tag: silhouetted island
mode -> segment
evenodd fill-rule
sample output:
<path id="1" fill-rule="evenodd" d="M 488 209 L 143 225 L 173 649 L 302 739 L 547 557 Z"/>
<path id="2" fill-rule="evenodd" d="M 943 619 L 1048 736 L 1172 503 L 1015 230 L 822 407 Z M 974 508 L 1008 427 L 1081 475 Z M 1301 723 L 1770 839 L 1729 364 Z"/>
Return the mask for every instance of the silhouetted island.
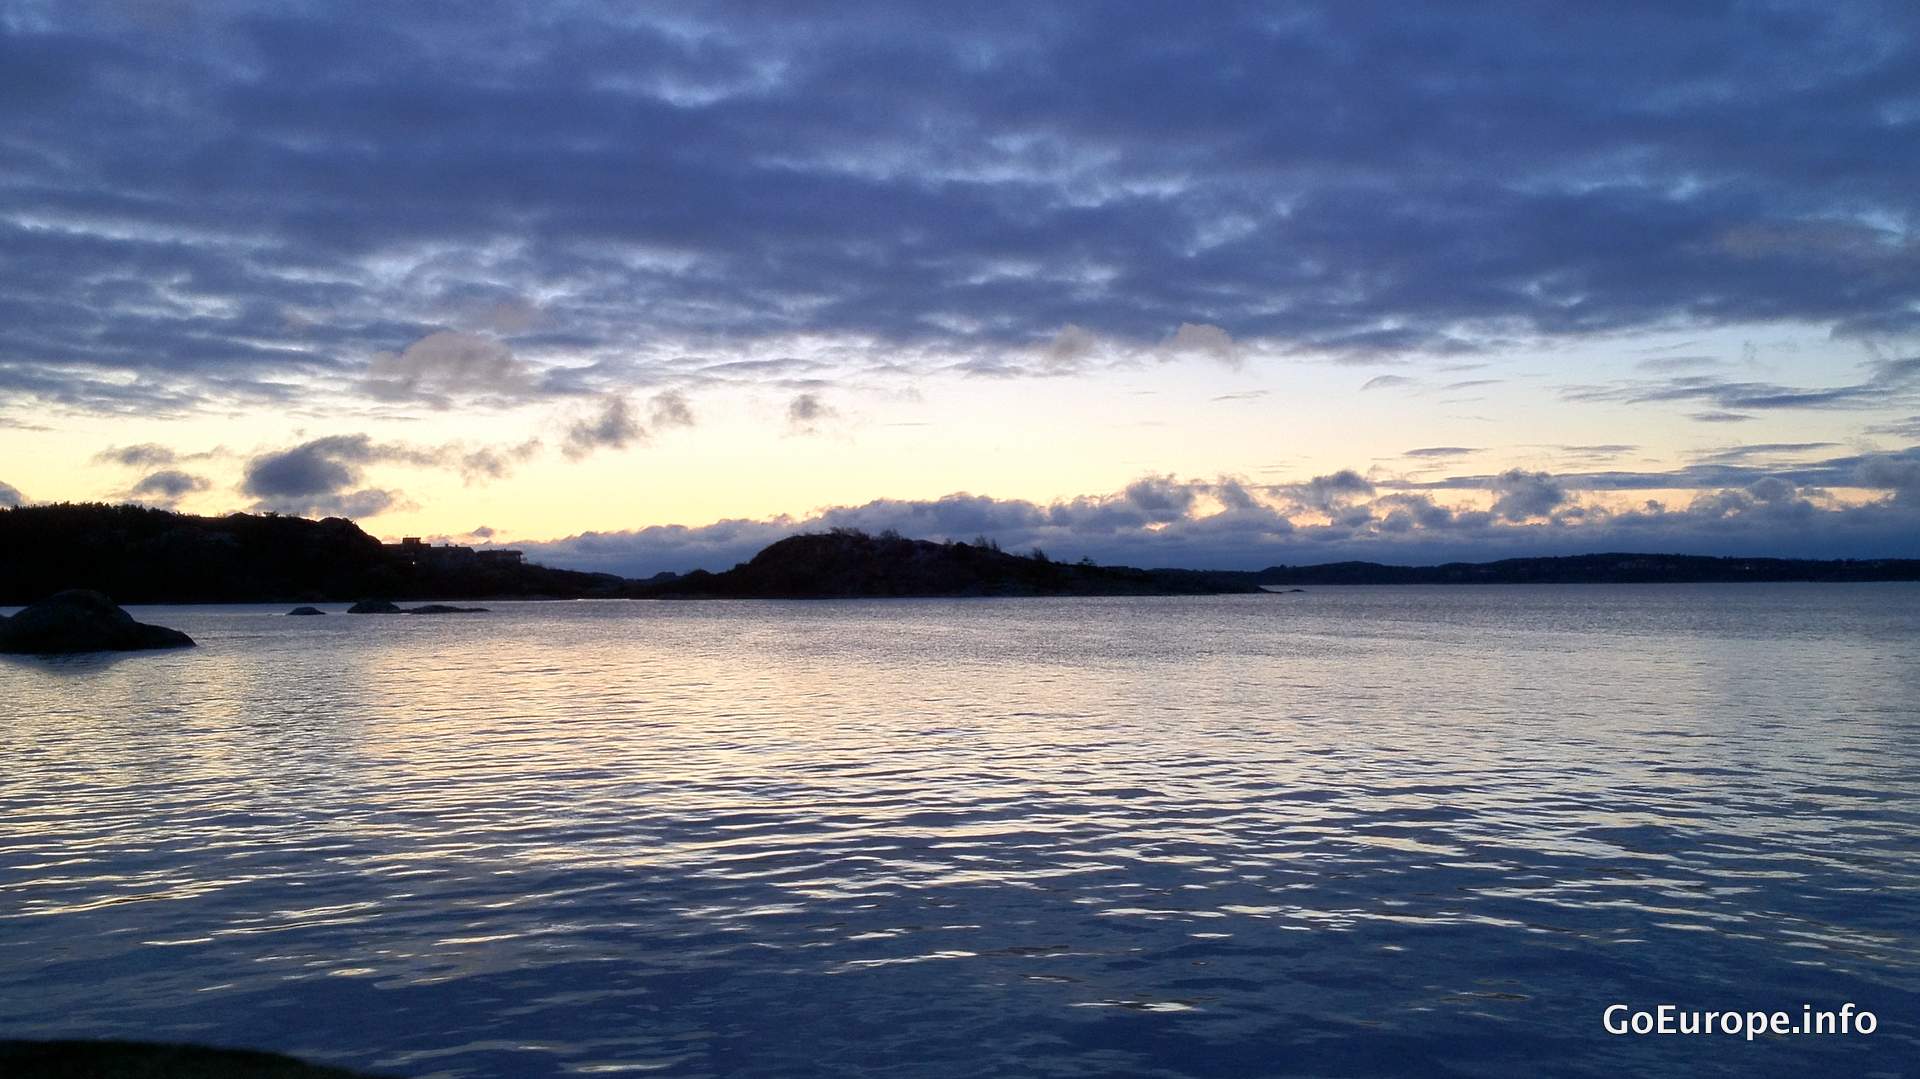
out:
<path id="1" fill-rule="evenodd" d="M 412 608 L 403 608 L 389 601 L 381 600 L 362 600 L 348 609 L 348 614 L 396 614 L 435 615 L 465 613 L 486 613 L 487 609 L 478 607 L 464 607 L 441 604 L 429 604 Z"/>
<path id="2" fill-rule="evenodd" d="M 95 589 L 126 603 L 269 602 L 368 602 L 399 612 L 393 598 L 426 600 L 544 598 L 818 598 L 877 596 L 1189 595 L 1249 593 L 1308 585 L 1920 581 L 1920 559 L 1829 561 L 1616 553 L 1416 567 L 1357 562 L 1275 567 L 1254 571 L 1146 569 L 1055 561 L 1036 550 L 1024 555 L 1005 552 L 989 540 L 941 543 L 841 529 L 780 540 L 731 570 L 638 579 L 530 565 L 516 552 L 407 541 L 385 545 L 344 518 L 313 520 L 273 515 L 192 516 L 133 506 L 62 504 L 0 510 L 0 605 L 29 604 L 66 589 Z"/>
<path id="3" fill-rule="evenodd" d="M 1228 575 L 1188 570 L 1150 570 L 1053 561 L 1038 551 L 1025 556 L 1006 553 L 989 543 L 938 543 L 887 533 L 875 536 L 847 528 L 826 533 L 797 535 L 774 543 L 748 561 L 720 574 L 697 571 L 650 586 L 643 594 L 661 598 L 789 598 L 1098 595 L 1191 595 L 1260 592 L 1257 584 Z"/>
<path id="4" fill-rule="evenodd" d="M 190 635 L 174 629 L 138 622 L 106 596 L 89 590 L 66 590 L 34 603 L 11 617 L 0 615 L 0 654 L 60 655 L 91 652 L 153 650 L 196 646 Z"/>
<path id="5" fill-rule="evenodd" d="M 630 583 L 614 575 L 561 570 L 524 563 L 517 553 L 420 543 L 383 544 L 349 520 L 242 514 L 206 518 L 135 506 L 58 503 L 0 510 L 0 605 L 23 605 L 68 588 L 88 588 L 111 595 L 120 603 L 282 602 L 293 604 L 351 602 L 370 597 L 428 600 L 608 596 L 626 595 Z"/>

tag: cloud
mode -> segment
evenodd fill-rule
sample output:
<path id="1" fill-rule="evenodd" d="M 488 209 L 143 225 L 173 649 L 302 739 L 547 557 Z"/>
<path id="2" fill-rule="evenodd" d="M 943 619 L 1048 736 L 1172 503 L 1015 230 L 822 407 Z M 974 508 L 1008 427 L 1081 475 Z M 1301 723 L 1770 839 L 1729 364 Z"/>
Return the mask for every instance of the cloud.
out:
<path id="1" fill-rule="evenodd" d="M 1217 326 L 1201 323 L 1184 323 L 1161 345 L 1164 351 L 1174 356 L 1197 355 L 1236 368 L 1242 365 L 1244 357 L 1241 347 L 1226 331 Z"/>
<path id="2" fill-rule="evenodd" d="M 1447 446 L 1437 446 L 1412 449 L 1404 452 L 1402 456 L 1414 458 L 1449 458 L 1473 454 L 1480 452 L 1479 448 L 1471 447 Z"/>
<path id="3" fill-rule="evenodd" d="M 650 405 L 650 419 L 655 429 L 673 427 L 692 427 L 696 422 L 690 403 L 681 392 L 668 390 L 653 396 Z"/>
<path id="4" fill-rule="evenodd" d="M 1920 442 L 1920 414 L 1888 423 L 1869 426 L 1865 431 L 1869 434 L 1892 436 L 1913 441 Z"/>
<path id="5" fill-rule="evenodd" d="M 1904 504 L 1920 504 L 1920 452 L 1910 450 L 1903 454 L 1874 455 L 1864 458 L 1859 464 L 1855 479 L 1862 486 L 1892 491 L 1895 501 Z"/>
<path id="6" fill-rule="evenodd" d="M 1136 508 L 1151 522 L 1166 523 L 1184 518 L 1194 503 L 1195 491 L 1190 485 L 1181 484 L 1171 475 L 1142 478 L 1127 486 L 1121 494 L 1128 505 Z"/>
<path id="7" fill-rule="evenodd" d="M 1881 408 L 1920 389 L 1920 357 L 1875 361 L 1865 364 L 1865 378 L 1857 382 L 1825 387 L 1799 387 L 1771 383 L 1728 380 L 1705 375 L 1676 377 L 1658 380 L 1629 380 L 1608 385 L 1575 385 L 1561 388 L 1561 396 L 1568 401 L 1635 404 L 1674 402 L 1703 402 L 1716 406 L 1710 411 L 1693 415 L 1731 415 L 1746 411 L 1785 410 L 1825 410 Z"/>
<path id="8" fill-rule="evenodd" d="M 1666 471 L 1597 470 L 1556 472 L 1550 480 L 1567 491 L 1692 490 L 1744 487 L 1762 479 L 1775 476 L 1808 488 L 1846 488 L 1863 486 L 1862 477 L 1898 475 L 1900 462 L 1920 459 L 1920 445 L 1889 453 L 1855 454 L 1798 462 L 1783 459 L 1756 461 L 1735 456 L 1722 460 L 1705 460 Z M 1435 478 L 1394 477 L 1375 481 L 1379 488 L 1396 491 L 1494 491 L 1514 482 L 1506 475 L 1458 474 Z M 1862 466 L 1875 461 L 1886 462 L 1889 467 L 1863 470 Z M 1520 470 L 1520 477 L 1544 475 Z"/>
<path id="9" fill-rule="evenodd" d="M 837 418 L 838 412 L 814 393 L 801 393 L 792 398 L 787 409 L 787 416 L 790 428 L 796 433 L 807 434 L 815 433 L 822 424 Z"/>
<path id="10" fill-rule="evenodd" d="M 1711 522 L 1737 521 L 1746 522 L 1765 522 L 1776 526 L 1797 521 L 1809 520 L 1820 511 L 1811 499 L 1804 497 L 1802 490 L 1790 481 L 1777 477 L 1765 477 L 1741 489 L 1725 489 L 1696 495 L 1684 511 L 1688 517 Z"/>
<path id="11" fill-rule="evenodd" d="M 304 515 L 361 517 L 375 516 L 395 503 L 394 492 L 375 488 L 355 489 L 362 479 L 362 465 L 380 458 L 379 450 L 367 435 L 343 435 L 316 439 L 291 448 L 254 457 L 244 466 L 240 492 L 255 499 L 254 510 Z"/>
<path id="12" fill-rule="evenodd" d="M 167 505 L 172 505 L 187 495 L 210 489 L 211 483 L 208 479 L 179 470 L 170 469 L 150 473 L 133 484 L 128 493 L 131 499 Z"/>
<path id="13" fill-rule="evenodd" d="M 26 498 L 17 488 L 0 481 L 0 507 L 17 507 L 26 503 Z"/>
<path id="14" fill-rule="evenodd" d="M 1437 504 L 1431 496 L 1423 494 L 1390 494 L 1379 499 L 1373 508 L 1377 515 L 1383 511 L 1378 530 L 1387 535 L 1405 535 L 1415 530 L 1436 531 L 1454 527 L 1457 519 L 1455 511 Z M 1491 515 L 1473 514 L 1476 523 L 1483 523 Z"/>
<path id="15" fill-rule="evenodd" d="M 1724 362 L 1715 357 L 1698 355 L 1652 357 L 1638 361 L 1635 365 L 1637 369 L 1660 373 L 1714 368 L 1721 366 Z"/>
<path id="16" fill-rule="evenodd" d="M 1640 447 L 1634 444 L 1607 443 L 1603 444 L 1563 444 L 1552 447 L 1560 452 L 1580 457 L 1595 458 L 1610 458 L 1637 451 Z"/>
<path id="17" fill-rule="evenodd" d="M 626 396 L 615 394 L 602 400 L 595 414 L 575 421 L 568 427 L 562 449 L 568 459 L 581 459 L 601 449 L 623 449 L 648 438 L 647 429 L 632 415 L 632 408 Z"/>
<path id="18" fill-rule="evenodd" d="M 1515 522 L 1548 516 L 1569 500 L 1564 487 L 1546 472 L 1530 472 L 1516 468 L 1502 473 L 1494 479 L 1492 486 L 1496 498 L 1490 510 L 1496 517 Z"/>
<path id="19" fill-rule="evenodd" d="M 1778 458 L 1801 455 L 1809 452 L 1835 448 L 1839 443 L 1824 441 L 1793 443 L 1753 443 L 1700 452 L 1693 456 L 1696 461 L 1708 463 L 1743 463 L 1755 458 Z"/>
<path id="20" fill-rule="evenodd" d="M 1041 369 L 1049 373 L 1065 373 L 1082 369 L 1095 357 L 1101 347 L 1100 338 L 1095 333 L 1079 325 L 1069 324 L 1061 328 L 1040 351 Z"/>
<path id="21" fill-rule="evenodd" d="M 1419 384 L 1417 380 L 1407 376 L 1388 374 L 1373 377 L 1366 381 L 1361 387 L 1362 392 L 1381 389 L 1407 387 Z"/>
<path id="22" fill-rule="evenodd" d="M 398 491 L 362 486 L 365 467 L 376 464 L 452 470 L 471 483 L 500 478 L 538 451 L 542 443 L 535 439 L 516 445 L 478 448 L 459 443 L 425 446 L 396 442 L 377 442 L 365 433 L 324 436 L 284 449 L 255 454 L 244 463 L 239 491 L 255 499 L 254 510 L 306 515 L 373 516 L 400 505 Z"/>
<path id="23" fill-rule="evenodd" d="M 179 458 L 175 450 L 153 442 L 134 445 L 110 447 L 97 453 L 93 460 L 97 463 L 108 463 L 131 467 L 153 467 L 171 465 Z"/>
<path id="24" fill-rule="evenodd" d="M 1906 230 L 1915 160 L 1901 133 L 1916 56 L 1913 12 L 1897 4 L 1644 5 L 1567 13 L 1507 5 L 1413 12 L 1354 4 L 1228 5 L 1197 21 L 1166 5 L 1136 5 L 1092 21 L 1020 4 L 980 10 L 961 25 L 913 4 L 797 14 L 752 5 L 489 7 L 486 36 L 451 32 L 429 8 L 348 1 L 284 13 L 209 4 L 185 32 L 157 33 L 118 6 L 49 4 L 6 28 L 10 98 L 0 129 L 12 179 L 0 196 L 0 396 L 106 413 L 299 400 L 353 386 L 383 399 L 441 404 L 667 384 L 711 351 L 775 354 L 775 343 L 811 333 L 849 360 L 1033 376 L 1090 370 L 1133 347 L 1151 348 L 1175 325 L 1214 327 L 1262 353 L 1468 354 L 1538 338 L 1781 321 L 1859 336 L 1913 331 L 1913 243 Z"/>
<path id="25" fill-rule="evenodd" d="M 436 450 L 396 452 L 390 459 L 412 464 L 446 465 L 455 468 L 468 484 L 504 478 L 510 475 L 516 466 L 535 456 L 543 446 L 541 439 L 533 438 L 513 445 L 472 448 L 457 445 L 444 447 Z"/>
<path id="26" fill-rule="evenodd" d="M 446 316 L 449 323 L 478 327 L 497 335 L 523 334 L 537 326 L 546 314 L 539 303 L 528 297 L 482 283 L 460 282 L 447 287 L 438 298 L 438 310 Z"/>
<path id="27" fill-rule="evenodd" d="M 93 463 L 153 471 L 189 462 L 206 461 L 229 456 L 229 451 L 219 446 L 206 450 L 184 452 L 162 444 L 150 442 L 123 446 L 111 446 L 95 454 L 92 459 Z"/>
<path id="28" fill-rule="evenodd" d="M 1139 565 L 1244 568 L 1358 559 L 1415 564 L 1537 555 L 1623 551 L 1816 557 L 1920 557 L 1920 446 L 1909 453 L 1880 455 L 1842 466 L 1891 495 L 1863 504 L 1835 501 L 1816 487 L 1781 476 L 1756 475 L 1733 484 L 1700 488 L 1677 510 L 1652 501 L 1628 510 L 1573 504 L 1561 476 L 1515 470 L 1484 481 L 1496 494 L 1494 509 L 1444 504 L 1426 491 L 1373 492 L 1351 469 L 1321 477 L 1327 510 L 1308 509 L 1301 485 L 1257 487 L 1238 480 L 1184 481 L 1169 475 L 1149 475 L 1111 494 L 1078 496 L 1045 503 L 961 493 L 930 500 L 885 499 L 792 517 L 585 534 L 546 542 L 516 543 L 538 561 L 642 576 L 663 570 L 724 569 L 788 534 L 843 526 L 958 542 L 984 536 L 1013 551 L 1041 547 L 1057 557 Z M 1290 508 L 1313 514 L 1303 521 L 1290 518 Z"/>
<path id="29" fill-rule="evenodd" d="M 1688 418 L 1697 422 L 1710 423 L 1737 423 L 1750 421 L 1755 418 L 1748 414 L 1716 410 L 1688 413 Z"/>
<path id="30" fill-rule="evenodd" d="M 363 388 L 370 396 L 383 400 L 420 400 L 444 408 L 461 399 L 486 399 L 516 401 L 532 394 L 537 386 L 533 371 L 503 342 L 492 337 L 443 329 L 421 338 L 399 352 L 377 352 L 368 366 Z"/>
<path id="31" fill-rule="evenodd" d="M 1311 478 L 1307 483 L 1287 488 L 1303 507 L 1326 513 L 1336 513 L 1347 507 L 1356 499 L 1371 497 L 1376 491 L 1374 484 L 1353 470 L 1348 469 Z"/>
<path id="32" fill-rule="evenodd" d="M 626 394 L 617 392 L 603 395 L 594 411 L 576 419 L 568 426 L 562 450 L 569 459 L 582 459 L 601 449 L 622 449 L 647 442 L 655 431 L 695 425 L 695 418 L 690 403 L 682 392 L 669 390 L 654 395 L 647 405 L 651 429 L 637 418 L 634 406 Z"/>

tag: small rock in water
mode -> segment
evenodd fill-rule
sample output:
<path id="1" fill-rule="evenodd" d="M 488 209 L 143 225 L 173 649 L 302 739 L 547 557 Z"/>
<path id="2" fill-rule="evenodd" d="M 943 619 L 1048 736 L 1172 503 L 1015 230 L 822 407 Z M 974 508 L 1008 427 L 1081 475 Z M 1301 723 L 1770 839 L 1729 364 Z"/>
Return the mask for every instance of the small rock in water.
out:
<path id="1" fill-rule="evenodd" d="M 383 614 L 402 613 L 400 608 L 392 602 L 384 600 L 363 600 L 356 603 L 349 608 L 347 613 L 354 614 Z"/>
<path id="2" fill-rule="evenodd" d="M 405 609 L 402 613 L 431 615 L 459 613 L 486 613 L 488 609 L 477 607 L 462 607 L 438 604 L 429 604 L 418 607 Z"/>
<path id="3" fill-rule="evenodd" d="M 299 606 L 288 612 L 288 616 L 317 616 L 324 615 L 326 612 L 310 606 Z"/>
<path id="4" fill-rule="evenodd" d="M 85 590 L 69 590 L 29 606 L 10 618 L 0 618 L 0 652 L 48 655 L 106 651 L 145 650 L 195 646 L 190 636 L 177 630 L 138 622 L 101 593 Z"/>

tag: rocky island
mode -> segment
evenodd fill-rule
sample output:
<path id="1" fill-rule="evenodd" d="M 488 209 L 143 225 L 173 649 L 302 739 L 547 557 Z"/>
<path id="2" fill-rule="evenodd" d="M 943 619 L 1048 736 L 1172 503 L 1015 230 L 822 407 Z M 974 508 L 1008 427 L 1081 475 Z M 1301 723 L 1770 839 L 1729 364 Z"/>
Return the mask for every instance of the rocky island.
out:
<path id="1" fill-rule="evenodd" d="M 367 597 L 449 600 L 488 598 L 568 598 L 625 595 L 630 583 L 617 576 L 556 569 L 526 563 L 514 552 L 414 543 L 384 544 L 344 517 L 315 520 L 269 514 L 239 514 L 208 518 L 130 505 L 57 504 L 0 509 L 0 605 L 29 604 L 62 589 L 86 587 L 131 604 L 268 602 L 303 604 L 357 601 Z"/>
<path id="2" fill-rule="evenodd" d="M 1023 556 L 1004 552 L 988 541 L 938 543 L 843 529 L 782 539 L 739 566 L 721 573 L 701 571 L 640 580 L 528 564 L 515 552 L 443 546 L 411 540 L 385 545 L 349 520 L 242 514 L 204 518 L 143 507 L 63 504 L 0 510 L 0 593 L 0 604 L 30 603 L 62 588 L 91 588 L 133 603 L 260 602 L 352 602 L 352 613 L 468 614 L 439 604 L 403 609 L 392 598 L 435 600 L 542 598 L 814 598 L 876 596 L 1168 595 L 1258 592 L 1258 585 L 1246 574 L 1122 567 L 1052 561 L 1038 551 Z"/>
<path id="3" fill-rule="evenodd" d="M 354 602 L 354 613 L 466 614 L 440 603 L 404 609 L 392 600 L 628 598 L 632 599 L 1196 595 L 1257 593 L 1324 585 L 1642 583 L 1920 580 L 1920 560 L 1817 560 L 1613 553 L 1417 566 L 1346 562 L 1247 570 L 1143 569 L 1004 552 L 990 540 L 938 542 L 845 529 L 791 536 L 724 572 L 665 573 L 643 580 L 529 564 L 515 551 L 424 543 L 417 539 L 385 544 L 348 520 L 242 514 L 200 517 L 134 506 L 62 503 L 0 510 L 0 606 L 33 603 L 64 589 L 89 589 L 129 603 L 278 602 L 297 604 Z M 317 615 L 320 609 L 303 605 L 288 614 Z"/>
<path id="4" fill-rule="evenodd" d="M 95 591 L 67 590 L 33 604 L 11 617 L 0 615 L 0 653 L 50 655 L 106 651 L 130 651 L 193 647 L 196 643 L 182 631 L 138 622 L 108 598 Z"/>
<path id="5" fill-rule="evenodd" d="M 769 545 L 749 561 L 719 574 L 697 571 L 650 586 L 643 594 L 659 598 L 789 598 L 1187 595 L 1260 592 L 1258 585 L 1240 575 L 1184 570 L 1150 570 L 1051 560 L 1038 550 L 1028 555 L 1009 554 L 988 543 L 939 543 L 887 533 L 876 536 L 845 528 L 829 532 L 794 536 Z"/>

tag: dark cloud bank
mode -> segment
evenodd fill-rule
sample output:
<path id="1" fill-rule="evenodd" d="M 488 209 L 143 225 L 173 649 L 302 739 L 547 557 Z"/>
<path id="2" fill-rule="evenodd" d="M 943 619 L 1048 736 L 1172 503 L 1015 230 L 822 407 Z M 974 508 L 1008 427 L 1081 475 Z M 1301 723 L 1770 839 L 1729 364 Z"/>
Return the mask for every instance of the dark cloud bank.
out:
<path id="1" fill-rule="evenodd" d="M 759 4 L 373 4 L 49 4 L 0 18 L 0 246 L 0 401 L 144 415 L 296 400 L 316 383 L 376 401 L 432 407 L 646 387 L 696 376 L 700 362 L 648 366 L 663 346 L 714 348 L 802 333 L 862 343 L 894 364 L 962 354 L 979 374 L 1059 373 L 1084 367 L 1113 338 L 1239 363 L 1241 340 L 1375 358 L 1411 349 L 1450 353 L 1527 336 L 1788 320 L 1868 340 L 1920 331 L 1912 218 L 1920 156 L 1915 5 L 1900 2 L 1545 5 L 1234 4 L 1120 6 L 844 3 L 804 13 Z M 1754 408 L 1858 404 L 1871 384 L 1795 401 L 1796 389 L 1678 377 L 1576 391 L 1601 401 L 1681 401 L 1720 421 Z M 619 417 L 581 445 L 622 437 Z M 767 377 L 809 378 L 800 359 Z"/>
<path id="2" fill-rule="evenodd" d="M 1707 472 L 1551 474 L 1521 470 L 1427 482 L 1373 480 L 1346 470 L 1290 485 L 1255 486 L 1228 478 L 1204 483 L 1149 476 L 1108 497 L 1078 497 L 1047 504 L 963 494 L 923 501 L 886 499 L 823 511 L 806 519 L 728 520 L 701 527 L 661 526 L 514 545 L 551 564 L 637 575 L 667 570 L 724 569 L 793 532 L 845 526 L 936 539 L 989 537 L 1011 551 L 1042 547 L 1050 556 L 1152 566 L 1245 568 L 1359 559 L 1414 564 L 1618 550 L 1675 553 L 1831 558 L 1920 556 L 1920 446 L 1902 452 L 1829 458 L 1782 471 L 1719 464 Z M 1675 505 L 1644 499 L 1625 509 L 1604 507 L 1593 492 L 1681 490 Z M 1832 488 L 1865 489 L 1871 498 L 1863 503 L 1834 497 Z M 1469 490 L 1483 492 L 1486 508 L 1462 508 Z"/>

